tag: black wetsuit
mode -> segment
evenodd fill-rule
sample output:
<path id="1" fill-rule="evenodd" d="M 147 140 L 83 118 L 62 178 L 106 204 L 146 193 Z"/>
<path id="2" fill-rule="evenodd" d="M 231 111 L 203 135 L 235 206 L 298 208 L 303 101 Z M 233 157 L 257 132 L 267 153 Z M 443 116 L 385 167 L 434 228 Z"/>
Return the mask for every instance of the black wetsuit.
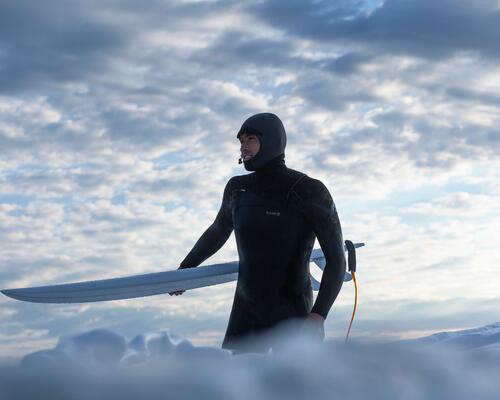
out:
<path id="1" fill-rule="evenodd" d="M 328 190 L 319 180 L 313 179 L 302 173 L 286 167 L 283 154 L 258 167 L 250 174 L 231 178 L 225 188 L 221 207 L 213 224 L 207 229 L 181 264 L 180 268 L 195 267 L 217 251 L 227 240 L 234 228 L 239 257 L 239 275 L 232 309 L 224 341 L 223 347 L 240 351 L 243 341 L 267 330 L 288 319 L 306 317 L 311 311 L 326 317 L 342 285 L 345 269 L 345 262 L 341 229 L 335 206 Z M 316 236 L 327 260 L 316 302 L 312 304 L 313 297 L 309 275 L 309 260 Z"/>

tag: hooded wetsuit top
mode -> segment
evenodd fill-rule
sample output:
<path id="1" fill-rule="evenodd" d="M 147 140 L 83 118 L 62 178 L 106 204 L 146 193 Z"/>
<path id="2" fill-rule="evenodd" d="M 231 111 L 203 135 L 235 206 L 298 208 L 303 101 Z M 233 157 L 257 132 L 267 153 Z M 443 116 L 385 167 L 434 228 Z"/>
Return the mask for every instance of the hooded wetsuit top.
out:
<path id="1" fill-rule="evenodd" d="M 261 147 L 256 157 L 245 163 L 245 168 L 254 172 L 250 174 L 231 178 L 225 188 L 221 207 L 213 224 L 207 229 L 181 264 L 180 268 L 188 268 L 197 266 L 223 246 L 234 229 L 239 257 L 239 274 L 231 313 L 224 341 L 223 347 L 238 351 L 243 340 L 263 332 L 288 319 L 306 317 L 311 311 L 326 317 L 341 288 L 346 267 L 341 228 L 333 200 L 328 190 L 319 180 L 313 179 L 300 172 L 287 168 L 284 161 L 285 131 L 279 118 L 273 114 L 265 113 L 250 117 L 243 125 L 239 133 L 255 133 L 259 135 Z M 309 274 L 309 261 L 315 238 L 318 240 L 326 259 L 321 285 L 314 305 Z"/>

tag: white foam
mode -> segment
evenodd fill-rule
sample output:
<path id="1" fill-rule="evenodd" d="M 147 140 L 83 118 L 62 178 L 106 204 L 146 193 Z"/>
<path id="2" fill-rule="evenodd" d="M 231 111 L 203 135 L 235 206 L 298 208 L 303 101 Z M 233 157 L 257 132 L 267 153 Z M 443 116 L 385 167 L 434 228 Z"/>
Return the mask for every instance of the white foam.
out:
<path id="1" fill-rule="evenodd" d="M 500 392 L 500 352 L 494 350 L 500 349 L 500 323 L 472 330 L 434 335 L 424 340 L 386 344 L 347 344 L 328 342 L 320 344 L 301 339 L 280 336 L 281 350 L 273 354 L 250 354 L 234 356 L 227 351 L 216 348 L 194 346 L 187 340 L 168 332 L 163 332 L 139 335 L 130 341 L 118 334 L 107 330 L 97 330 L 62 339 L 54 349 L 44 350 L 27 355 L 18 366 L 2 366 L 0 373 L 0 399 L 18 399 L 49 398 L 54 400 L 71 398 L 86 399 L 105 398 L 126 400 L 136 398 L 146 399 L 161 398 L 186 399 L 330 399 L 335 398 L 358 399 L 427 399 L 432 398 L 466 400 L 473 398 L 497 399 Z M 440 342 L 457 342 L 460 337 L 460 347 L 440 346 Z"/>

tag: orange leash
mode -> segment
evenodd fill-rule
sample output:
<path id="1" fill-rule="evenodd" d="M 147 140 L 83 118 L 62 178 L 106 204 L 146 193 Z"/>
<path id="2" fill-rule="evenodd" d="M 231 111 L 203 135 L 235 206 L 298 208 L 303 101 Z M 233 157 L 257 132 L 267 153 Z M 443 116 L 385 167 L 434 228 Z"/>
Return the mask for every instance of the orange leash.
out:
<path id="1" fill-rule="evenodd" d="M 347 334 L 345 339 L 345 343 L 347 343 L 351 329 L 353 323 L 357 305 L 357 299 L 358 295 L 357 284 L 356 280 L 355 273 L 354 271 L 351 271 L 352 278 L 354 283 L 355 293 L 354 306 Z"/>

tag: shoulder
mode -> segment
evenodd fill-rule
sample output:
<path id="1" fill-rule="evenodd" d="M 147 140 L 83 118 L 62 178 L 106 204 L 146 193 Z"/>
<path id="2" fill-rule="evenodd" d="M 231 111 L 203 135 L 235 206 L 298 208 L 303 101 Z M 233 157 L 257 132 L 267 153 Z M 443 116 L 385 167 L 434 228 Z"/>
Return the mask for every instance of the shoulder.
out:
<path id="1" fill-rule="evenodd" d="M 304 175 L 302 179 L 297 183 L 295 190 L 298 195 L 304 199 L 311 200 L 321 200 L 327 198 L 331 198 L 330 192 L 323 182 L 319 180 L 306 175 Z"/>
<path id="2" fill-rule="evenodd" d="M 290 168 L 287 168 L 286 170 L 289 177 L 292 178 L 297 178 L 306 177 L 308 176 L 304 173 L 300 171 L 295 170 Z"/>
<path id="3" fill-rule="evenodd" d="M 236 186 L 240 185 L 245 184 L 250 181 L 255 174 L 253 171 L 252 173 L 241 175 L 234 176 L 230 178 L 227 184 L 227 185 Z"/>
<path id="4" fill-rule="evenodd" d="M 224 190 L 233 190 L 241 188 L 245 188 L 253 178 L 251 177 L 255 174 L 253 173 L 249 173 L 251 174 L 240 175 L 231 177 L 228 181 L 226 185 L 226 189 Z"/>

